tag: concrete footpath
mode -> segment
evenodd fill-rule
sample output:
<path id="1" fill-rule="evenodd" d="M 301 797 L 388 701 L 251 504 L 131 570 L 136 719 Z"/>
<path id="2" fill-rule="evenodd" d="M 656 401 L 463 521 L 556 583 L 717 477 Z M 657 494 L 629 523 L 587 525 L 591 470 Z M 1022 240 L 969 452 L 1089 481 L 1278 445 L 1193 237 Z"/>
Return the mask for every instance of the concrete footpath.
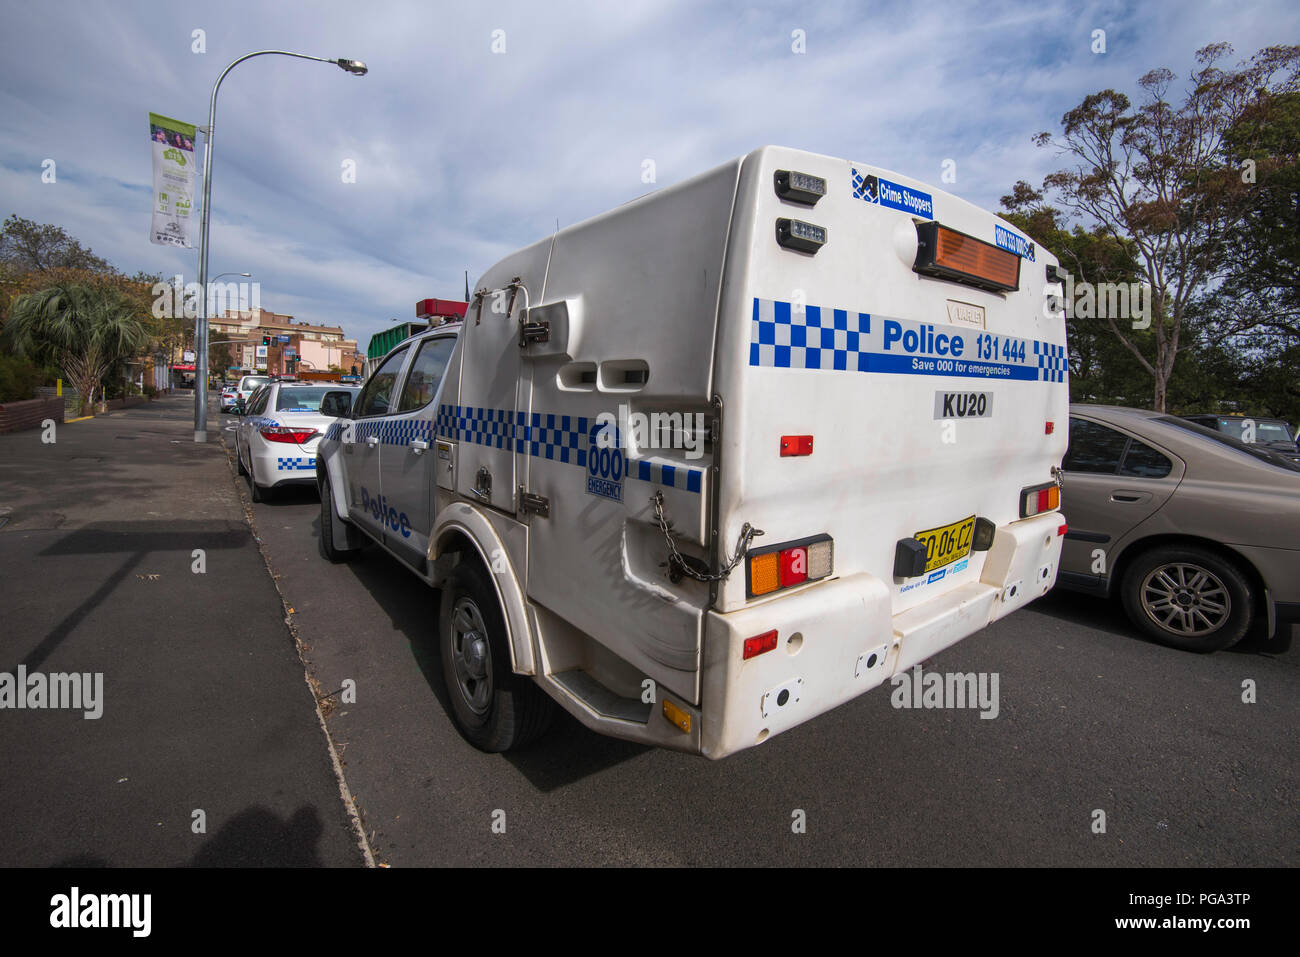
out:
<path id="1" fill-rule="evenodd" d="M 217 432 L 221 417 L 210 413 L 208 444 L 193 442 L 192 399 L 180 396 L 58 427 L 54 443 L 44 443 L 41 429 L 0 436 L 0 856 L 0 866 L 358 866 L 364 863 L 296 647 L 284 620 L 284 607 L 244 515 Z M 82 700 L 72 703 L 74 684 L 46 679 L 75 673 Z"/>

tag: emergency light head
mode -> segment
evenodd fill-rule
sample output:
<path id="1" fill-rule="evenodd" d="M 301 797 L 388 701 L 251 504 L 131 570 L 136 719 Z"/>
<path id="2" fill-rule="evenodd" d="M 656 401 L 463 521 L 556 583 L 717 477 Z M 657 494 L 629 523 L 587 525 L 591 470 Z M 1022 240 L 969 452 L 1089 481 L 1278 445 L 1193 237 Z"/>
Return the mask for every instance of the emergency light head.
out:
<path id="1" fill-rule="evenodd" d="M 778 244 L 785 248 L 815 254 L 827 241 L 827 231 L 824 227 L 798 220 L 782 218 L 776 221 L 776 237 Z"/>
<path id="2" fill-rule="evenodd" d="M 796 171 L 786 170 L 777 170 L 774 175 L 774 186 L 778 196 L 789 201 L 813 207 L 826 192 L 826 183 L 825 179 Z"/>
<path id="3" fill-rule="evenodd" d="M 360 76 L 364 75 L 368 72 L 368 68 L 363 61 L 340 58 L 335 61 L 340 68 L 352 74 Z"/>

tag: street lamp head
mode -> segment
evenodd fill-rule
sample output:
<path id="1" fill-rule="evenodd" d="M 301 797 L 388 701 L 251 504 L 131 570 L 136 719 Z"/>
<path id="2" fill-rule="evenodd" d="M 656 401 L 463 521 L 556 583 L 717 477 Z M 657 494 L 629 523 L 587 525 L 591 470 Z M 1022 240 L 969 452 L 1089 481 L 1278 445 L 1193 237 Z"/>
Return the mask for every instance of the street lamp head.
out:
<path id="1" fill-rule="evenodd" d="M 348 72 L 359 76 L 364 75 L 368 72 L 368 68 L 363 61 L 341 58 L 335 61 L 339 67 Z"/>

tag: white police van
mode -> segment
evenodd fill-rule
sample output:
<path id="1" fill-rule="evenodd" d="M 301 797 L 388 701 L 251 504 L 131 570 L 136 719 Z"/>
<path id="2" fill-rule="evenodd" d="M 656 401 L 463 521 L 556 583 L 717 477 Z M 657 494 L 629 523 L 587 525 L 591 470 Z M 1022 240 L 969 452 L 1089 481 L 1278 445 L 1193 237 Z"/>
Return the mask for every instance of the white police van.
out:
<path id="1" fill-rule="evenodd" d="M 554 701 L 600 733 L 718 758 L 755 745 L 876 686 L 1045 593 L 1055 582 L 1062 538 L 1057 471 L 1067 440 L 1065 332 L 1053 259 L 999 219 L 958 198 L 870 165 L 771 146 L 564 230 L 508 257 L 483 275 L 465 319 L 406 340 L 379 364 L 352 405 L 343 396 L 318 454 L 323 554 L 338 562 L 372 538 L 442 593 L 438 629 L 454 720 L 468 740 L 485 751 L 517 747 L 543 730 Z"/>

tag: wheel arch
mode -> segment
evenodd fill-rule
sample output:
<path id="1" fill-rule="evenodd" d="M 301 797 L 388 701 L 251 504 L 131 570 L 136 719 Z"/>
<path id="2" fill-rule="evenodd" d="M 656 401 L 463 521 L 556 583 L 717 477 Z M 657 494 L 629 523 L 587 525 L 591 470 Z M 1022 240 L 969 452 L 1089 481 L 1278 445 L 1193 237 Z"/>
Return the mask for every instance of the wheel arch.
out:
<path id="1" fill-rule="evenodd" d="M 1248 557 L 1225 544 L 1199 536 L 1174 533 L 1147 536 L 1126 545 L 1112 564 L 1107 593 L 1113 598 L 1119 598 L 1123 578 L 1131 564 L 1146 553 L 1157 547 L 1197 547 L 1211 552 L 1231 564 L 1246 577 L 1254 592 L 1256 614 L 1267 618 L 1268 612 L 1266 605 L 1267 586 L 1261 574 Z"/>
<path id="2" fill-rule="evenodd" d="M 525 597 L 504 546 L 488 518 L 468 504 L 457 502 L 450 505 L 440 514 L 430 535 L 428 557 L 432 565 L 445 556 L 456 554 L 459 561 L 476 561 L 486 570 L 495 590 L 507 629 L 513 671 L 518 674 L 535 675 L 537 671 Z M 507 571 L 494 574 L 491 559 L 495 554 L 505 562 Z"/>
<path id="3" fill-rule="evenodd" d="M 346 483 L 342 481 L 341 467 L 337 462 L 337 456 L 326 457 L 320 454 L 319 449 L 316 458 L 316 482 L 318 494 L 322 491 L 323 475 L 328 475 L 330 486 L 333 512 L 336 517 L 342 520 L 347 520 L 348 516 L 346 493 Z"/>

